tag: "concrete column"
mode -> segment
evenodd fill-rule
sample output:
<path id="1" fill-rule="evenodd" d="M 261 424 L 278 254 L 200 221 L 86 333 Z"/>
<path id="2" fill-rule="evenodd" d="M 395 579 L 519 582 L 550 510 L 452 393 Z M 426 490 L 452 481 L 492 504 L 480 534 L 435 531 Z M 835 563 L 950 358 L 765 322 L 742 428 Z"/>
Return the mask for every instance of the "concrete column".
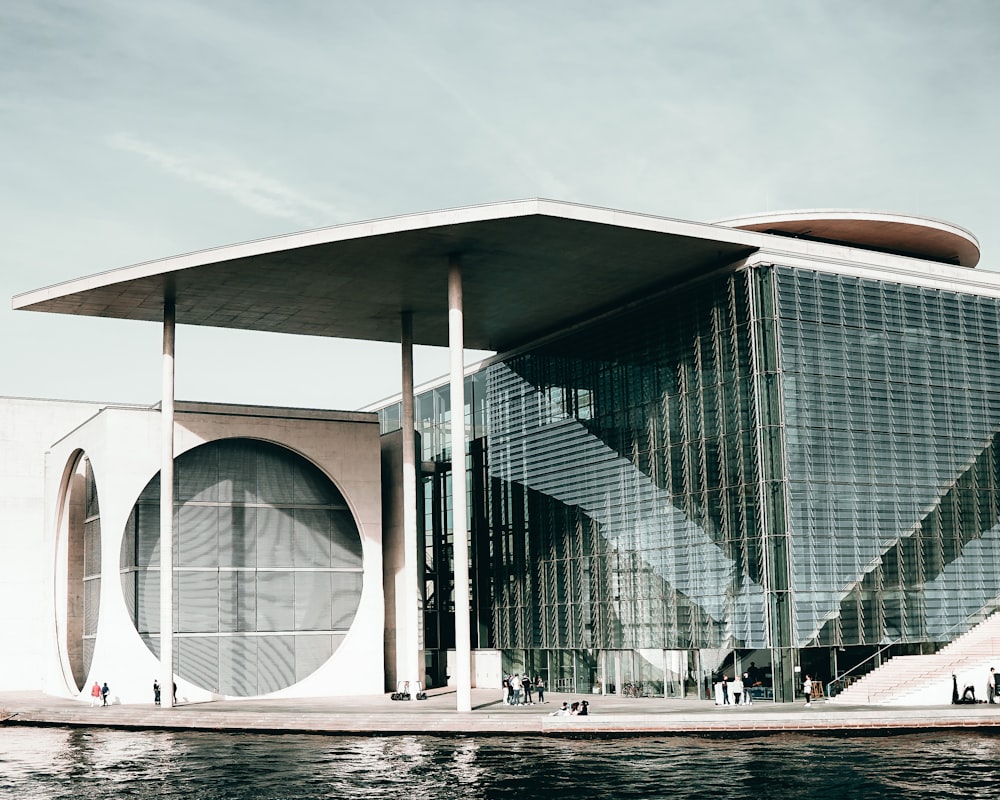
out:
<path id="1" fill-rule="evenodd" d="M 412 312 L 404 311 L 401 318 L 402 374 L 401 426 L 402 432 L 403 553 L 403 570 L 401 591 L 397 591 L 396 611 L 397 629 L 396 655 L 397 675 L 404 680 L 423 682 L 424 675 L 422 651 L 419 635 L 422 605 L 420 601 L 417 529 L 417 501 L 413 362 Z"/>
<path id="2" fill-rule="evenodd" d="M 455 617 L 455 679 L 457 690 L 457 711 L 471 712 L 471 651 L 467 489 L 467 477 L 465 451 L 464 387 L 464 339 L 461 262 L 459 255 L 452 255 L 449 260 L 448 287 L 449 319 L 450 389 L 451 421 L 453 538 Z"/>
<path id="3" fill-rule="evenodd" d="M 173 606 L 173 575 L 174 435 L 174 404 L 175 374 L 174 363 L 175 341 L 175 303 L 173 298 L 167 298 L 164 303 L 162 374 L 161 429 L 160 506 L 160 667 L 161 705 L 168 707 L 173 706 L 173 629 L 174 625 Z"/>

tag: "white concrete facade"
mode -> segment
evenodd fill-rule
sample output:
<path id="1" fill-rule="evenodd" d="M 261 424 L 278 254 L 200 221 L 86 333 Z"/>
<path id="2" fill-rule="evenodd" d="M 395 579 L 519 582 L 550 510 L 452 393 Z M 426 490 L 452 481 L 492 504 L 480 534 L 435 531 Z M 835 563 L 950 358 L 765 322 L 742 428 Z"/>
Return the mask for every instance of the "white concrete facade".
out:
<path id="1" fill-rule="evenodd" d="M 11 690 L 38 689 L 48 650 L 52 583 L 44 577 L 52 573 L 51 557 L 45 543 L 45 452 L 54 441 L 94 416 L 105 404 L 18 398 L 0 398 L 0 550 L 0 631 L 7 656 L 0 659 L 0 687 Z"/>
<path id="2" fill-rule="evenodd" d="M 160 415 L 157 408 L 0 399 L 0 436 L 4 437 L 3 475 L 0 481 L 0 531 L 7 554 L 0 568 L 0 632 L 20 656 L 1 660 L 0 687 L 7 689 L 41 689 L 52 695 L 87 697 L 92 682 L 107 682 L 116 703 L 150 703 L 154 677 L 167 687 L 157 659 L 142 640 L 128 614 L 120 577 L 122 538 L 131 510 L 146 484 L 158 474 L 160 465 Z M 205 443 L 230 438 L 255 439 L 277 444 L 319 467 L 346 499 L 362 540 L 362 586 L 359 606 L 344 640 L 325 664 L 304 679 L 269 696 L 327 696 L 383 692 L 383 627 L 381 483 L 378 424 L 373 414 L 188 404 L 178 404 L 175 428 L 176 456 Z M 79 513 L 70 485 L 83 455 L 90 461 L 100 505 L 101 543 L 100 611 L 92 663 L 82 687 L 71 666 L 67 633 L 78 610 L 71 609 L 69 527 Z M 178 679 L 178 701 L 206 700 L 219 695 Z"/>

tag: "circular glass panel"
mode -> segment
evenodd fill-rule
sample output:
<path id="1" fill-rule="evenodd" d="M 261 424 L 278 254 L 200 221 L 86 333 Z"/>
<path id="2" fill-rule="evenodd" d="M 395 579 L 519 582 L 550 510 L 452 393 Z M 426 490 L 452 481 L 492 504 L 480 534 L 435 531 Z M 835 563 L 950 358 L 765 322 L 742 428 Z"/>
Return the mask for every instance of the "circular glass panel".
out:
<path id="1" fill-rule="evenodd" d="M 254 696 L 280 690 L 309 676 L 334 653 L 353 621 L 362 590 L 362 550 L 358 527 L 342 494 L 321 471 L 305 459 L 275 444 L 249 439 L 230 439 L 209 443 L 180 455 L 175 462 L 174 535 L 174 605 L 176 672 L 183 678 L 209 691 L 235 696 Z M 129 518 L 121 552 L 123 590 L 134 625 L 152 651 L 159 657 L 159 475 L 145 487 Z"/>

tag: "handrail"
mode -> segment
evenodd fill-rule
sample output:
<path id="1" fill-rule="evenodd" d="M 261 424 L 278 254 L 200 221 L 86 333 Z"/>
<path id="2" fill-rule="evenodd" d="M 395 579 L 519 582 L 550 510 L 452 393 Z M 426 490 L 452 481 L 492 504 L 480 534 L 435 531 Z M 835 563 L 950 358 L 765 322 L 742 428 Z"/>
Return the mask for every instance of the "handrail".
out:
<path id="1" fill-rule="evenodd" d="M 894 645 L 903 641 L 902 636 L 884 646 L 863 661 L 855 665 L 848 670 L 833 678 L 826 686 L 826 694 L 828 698 L 835 696 L 831 691 L 835 684 L 841 684 L 846 677 L 868 662 L 877 657 Z M 990 618 L 996 611 L 985 615 L 982 620 L 966 630 L 956 638 L 949 641 L 937 652 L 951 645 L 970 633 Z M 945 632 L 945 636 L 969 621 L 969 617 L 950 626 Z M 978 612 L 982 614 L 982 609 Z"/>
<path id="2" fill-rule="evenodd" d="M 888 643 L 864 660 L 837 676 L 827 683 L 826 688 L 826 694 L 828 698 L 834 696 L 832 689 L 834 685 L 842 683 L 844 678 L 851 674 L 868 662 L 878 657 L 886 650 L 903 640 L 901 636 L 900 638 Z"/>

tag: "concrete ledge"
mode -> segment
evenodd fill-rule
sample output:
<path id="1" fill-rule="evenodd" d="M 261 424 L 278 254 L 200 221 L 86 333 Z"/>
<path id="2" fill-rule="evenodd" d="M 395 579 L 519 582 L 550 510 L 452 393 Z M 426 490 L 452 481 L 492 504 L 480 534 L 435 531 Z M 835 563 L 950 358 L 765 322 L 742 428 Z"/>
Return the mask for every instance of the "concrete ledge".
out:
<path id="1" fill-rule="evenodd" d="M 624 700 L 614 697 L 588 697 L 593 713 L 586 717 L 551 717 L 564 698 L 571 702 L 577 697 L 554 694 L 548 704 L 512 708 L 500 702 L 497 690 L 473 690 L 473 712 L 461 714 L 454 710 L 455 693 L 441 689 L 426 701 L 394 702 L 386 696 L 356 698 L 224 701 L 165 708 L 148 705 L 117 705 L 93 708 L 81 701 L 49 697 L 36 692 L 0 693 L 0 724 L 11 726 L 99 727 L 132 730 L 201 730 L 225 732 L 302 733 L 337 735 L 531 735 L 561 737 L 602 737 L 687 735 L 711 737 L 748 737 L 786 733 L 842 735 L 882 735 L 932 729 L 1000 728 L 1000 705 L 899 708 L 846 707 L 815 703 L 811 706 L 764 703 L 738 707 L 718 707 L 707 701 L 684 699 L 648 699 Z"/>

